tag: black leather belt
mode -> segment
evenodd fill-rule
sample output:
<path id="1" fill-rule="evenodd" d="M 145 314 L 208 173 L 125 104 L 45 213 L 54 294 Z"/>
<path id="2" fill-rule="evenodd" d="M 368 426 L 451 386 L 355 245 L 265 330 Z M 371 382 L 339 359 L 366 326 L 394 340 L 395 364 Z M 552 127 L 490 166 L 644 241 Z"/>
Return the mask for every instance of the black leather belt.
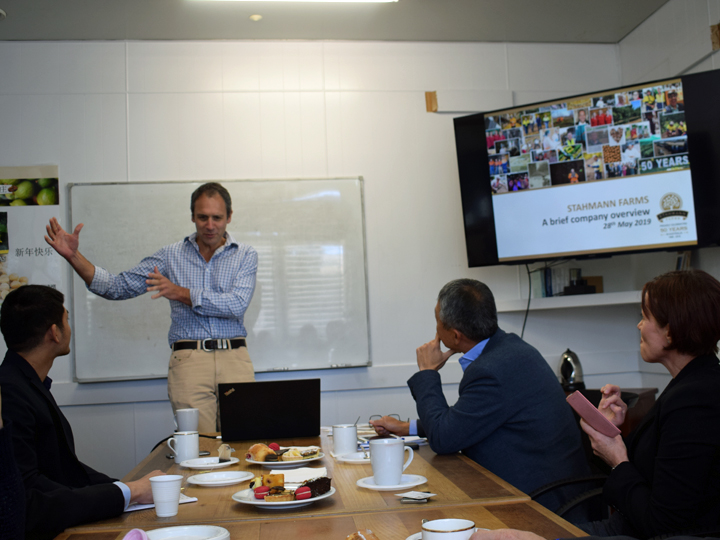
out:
<path id="1" fill-rule="evenodd" d="M 210 339 L 190 341 L 178 341 L 173 344 L 172 349 L 174 351 L 186 349 L 200 349 L 205 351 L 222 350 L 234 349 L 246 346 L 246 340 L 243 338 L 238 338 L 236 339 Z"/>

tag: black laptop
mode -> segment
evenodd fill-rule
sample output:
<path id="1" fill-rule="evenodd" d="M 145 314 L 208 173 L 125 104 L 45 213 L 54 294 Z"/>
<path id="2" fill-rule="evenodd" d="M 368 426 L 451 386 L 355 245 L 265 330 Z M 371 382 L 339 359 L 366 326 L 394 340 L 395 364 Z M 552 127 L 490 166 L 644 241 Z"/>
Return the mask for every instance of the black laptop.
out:
<path id="1" fill-rule="evenodd" d="M 265 440 L 272 442 L 273 439 L 320 436 L 320 379 L 295 380 L 233 383 L 219 383 L 219 402 L 222 440 L 226 441 Z"/>

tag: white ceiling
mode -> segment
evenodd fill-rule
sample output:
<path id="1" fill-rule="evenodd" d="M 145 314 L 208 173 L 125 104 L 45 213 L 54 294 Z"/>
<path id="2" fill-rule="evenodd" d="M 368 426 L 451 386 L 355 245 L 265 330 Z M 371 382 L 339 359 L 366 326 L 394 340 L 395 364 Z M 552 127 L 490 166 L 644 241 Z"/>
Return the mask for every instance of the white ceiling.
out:
<path id="1" fill-rule="evenodd" d="M 8 14 L 0 23 L 0 40 L 150 40 L 279 39 L 442 41 L 616 43 L 669 0 L 404 0 L 386 4 L 316 3 L 302 4 L 279 2 L 237 2 L 178 0 L 0 0 L 0 8 Z M 252 22 L 248 17 L 254 14 L 263 15 L 262 21 Z"/>

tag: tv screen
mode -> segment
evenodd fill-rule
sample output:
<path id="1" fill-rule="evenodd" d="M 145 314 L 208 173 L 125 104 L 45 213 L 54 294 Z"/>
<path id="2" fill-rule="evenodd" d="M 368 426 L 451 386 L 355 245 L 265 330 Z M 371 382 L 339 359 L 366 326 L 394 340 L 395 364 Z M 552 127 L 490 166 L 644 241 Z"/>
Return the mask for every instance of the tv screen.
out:
<path id="1" fill-rule="evenodd" d="M 714 71 L 456 118 L 454 122 L 469 266 L 482 266 L 660 250 L 682 250 L 719 243 L 720 221 L 714 217 L 719 208 L 718 169 L 720 137 L 720 105 L 714 95 L 720 90 L 720 72 Z"/>

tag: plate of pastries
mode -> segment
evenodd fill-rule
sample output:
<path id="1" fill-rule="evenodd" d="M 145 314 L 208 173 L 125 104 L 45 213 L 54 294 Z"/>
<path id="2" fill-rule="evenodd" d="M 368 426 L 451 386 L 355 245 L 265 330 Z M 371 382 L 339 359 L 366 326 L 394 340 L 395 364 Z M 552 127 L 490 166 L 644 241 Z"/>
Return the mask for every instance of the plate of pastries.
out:
<path id="1" fill-rule="evenodd" d="M 291 509 L 306 506 L 331 496 L 335 493 L 335 488 L 331 486 L 331 479 L 326 476 L 310 479 L 298 484 L 285 484 L 284 474 L 263 474 L 262 476 L 254 479 L 250 484 L 250 488 L 233 494 L 232 499 L 239 503 L 274 509 Z"/>
<path id="2" fill-rule="evenodd" d="M 301 447 L 282 447 L 275 443 L 271 443 L 267 445 L 259 443 L 250 447 L 246 454 L 246 462 L 274 468 L 293 468 L 303 466 L 308 462 L 319 460 L 323 458 L 324 454 L 319 447 L 315 446 Z"/>

